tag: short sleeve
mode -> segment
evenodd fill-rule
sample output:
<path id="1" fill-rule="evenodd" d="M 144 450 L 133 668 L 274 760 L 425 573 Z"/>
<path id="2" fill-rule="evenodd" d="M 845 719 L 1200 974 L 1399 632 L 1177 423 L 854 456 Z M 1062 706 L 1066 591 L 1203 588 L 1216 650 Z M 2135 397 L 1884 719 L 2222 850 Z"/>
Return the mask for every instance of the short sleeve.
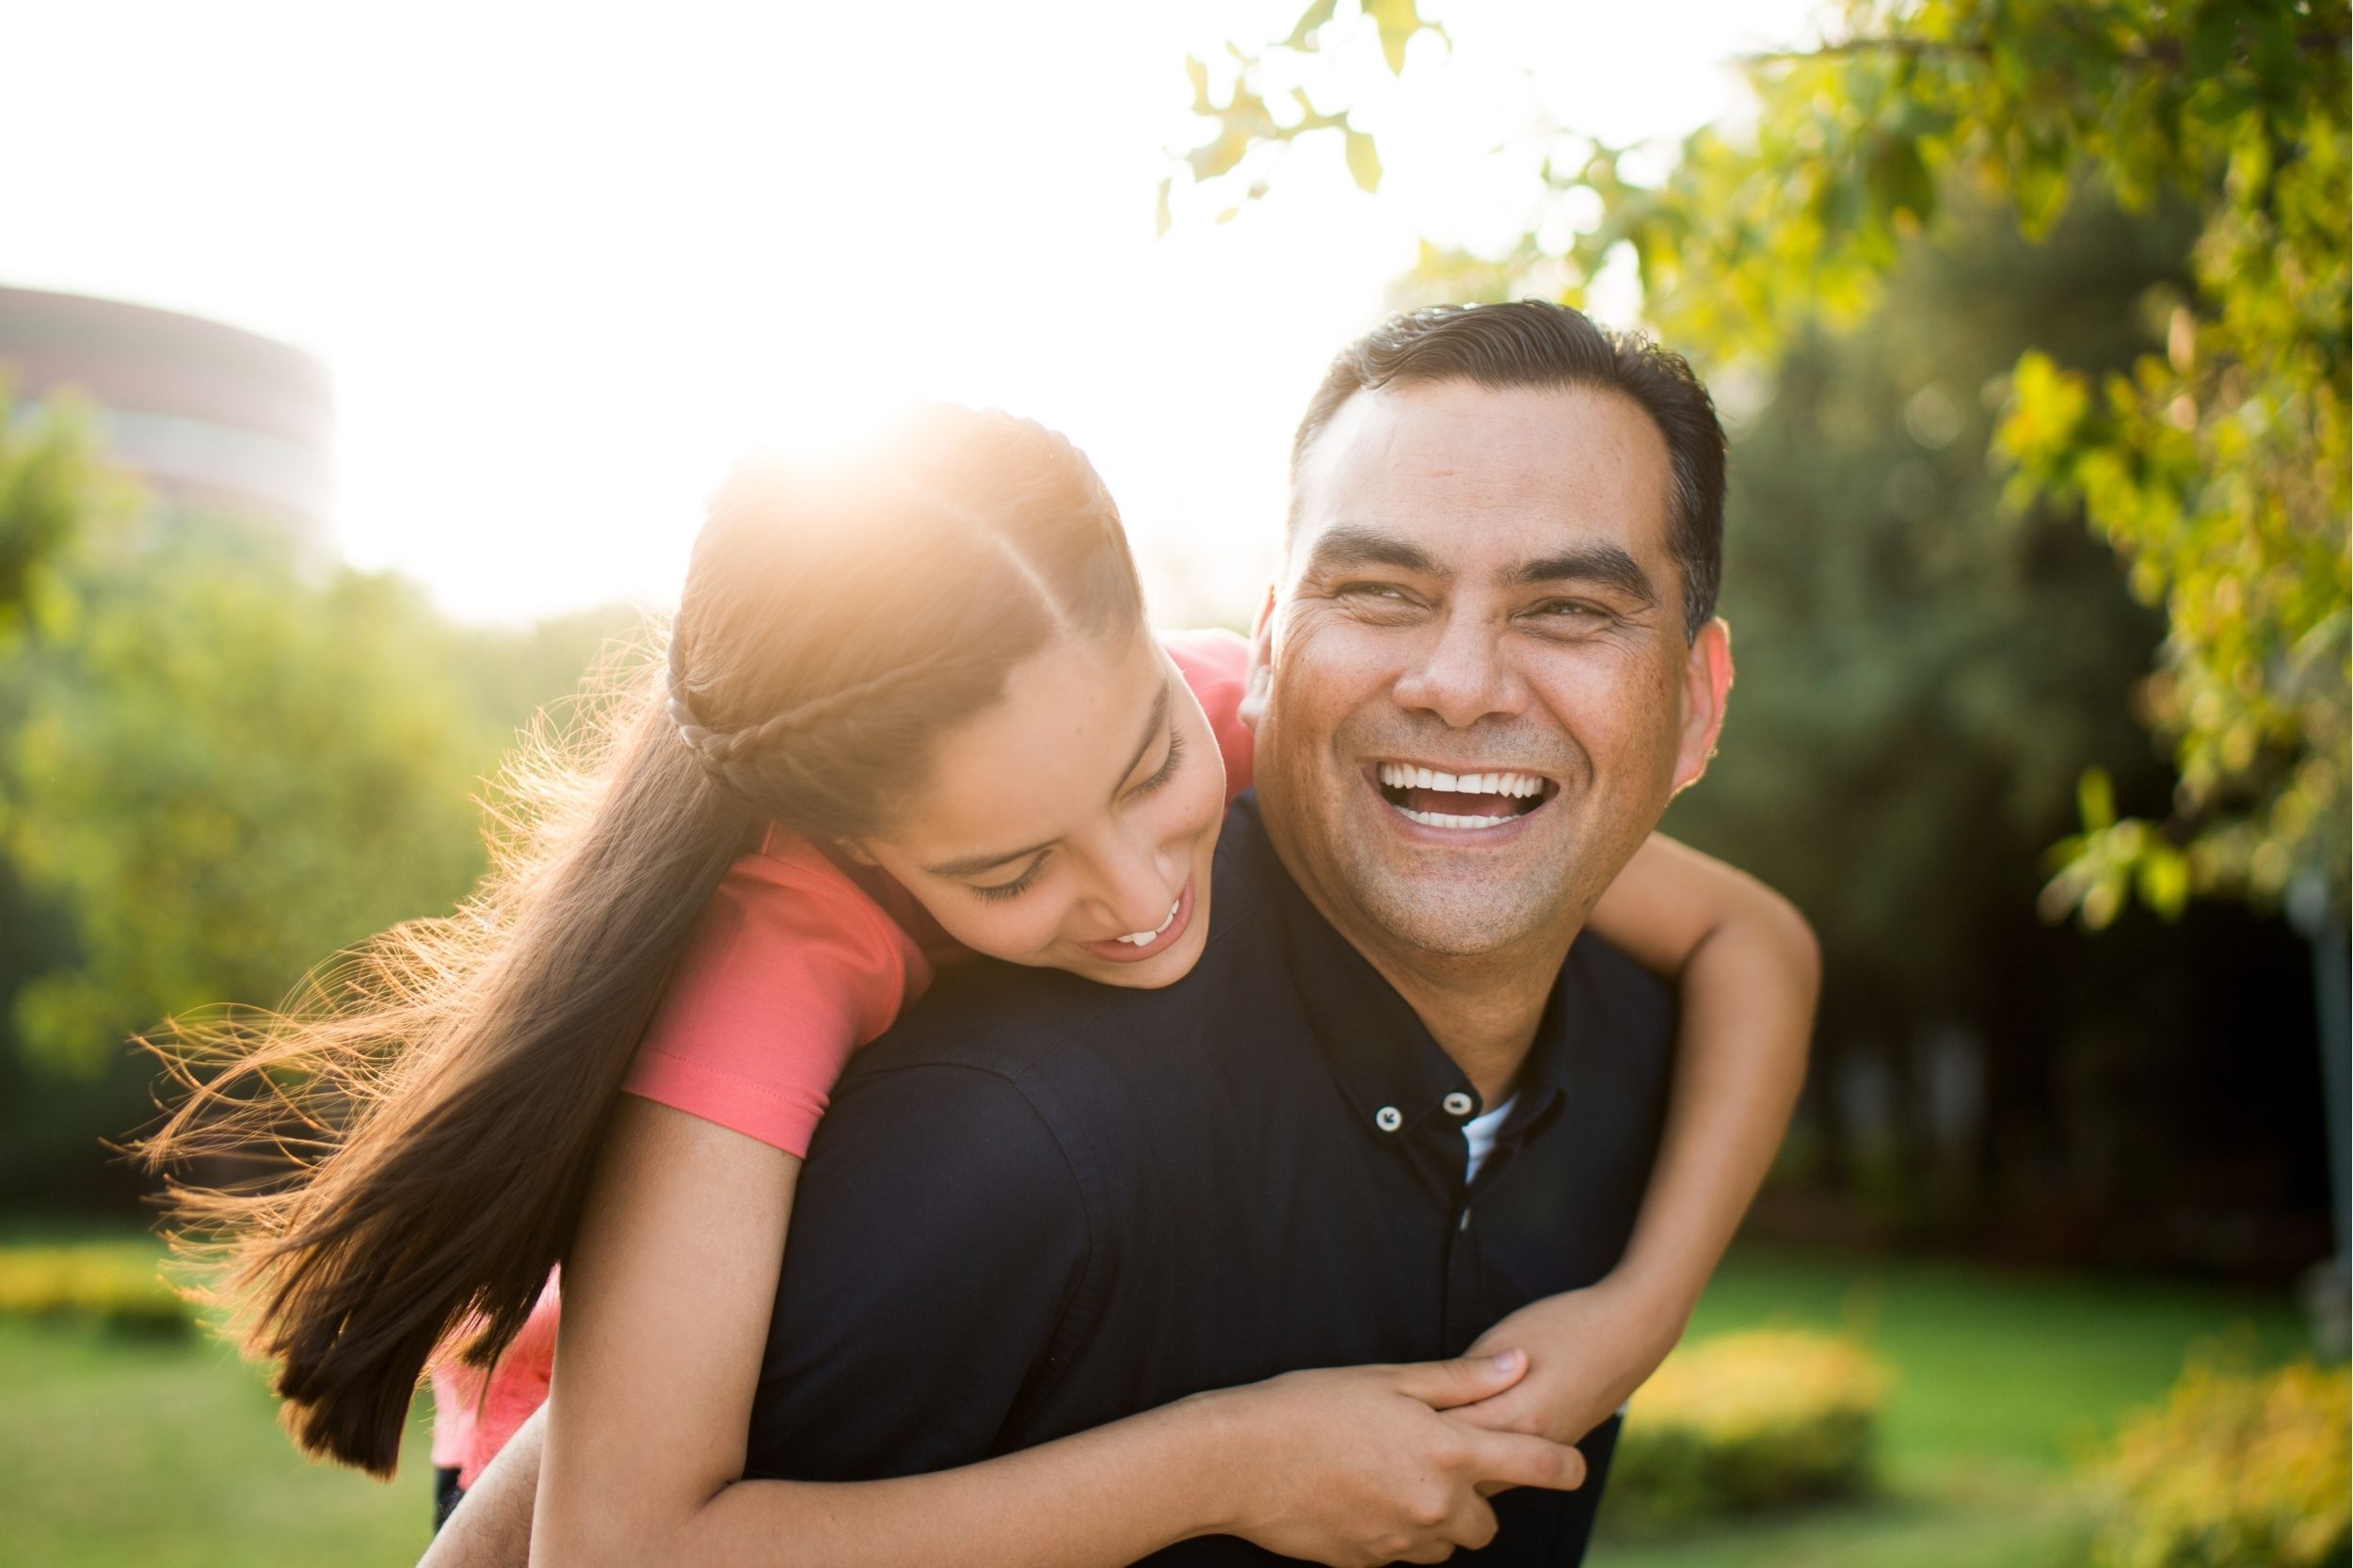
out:
<path id="1" fill-rule="evenodd" d="M 850 1052 L 882 1033 L 930 982 L 932 968 L 918 942 L 846 873 L 796 836 L 775 832 L 760 853 L 740 859 L 713 892 L 622 1086 L 624 1090 L 720 1125 L 802 1157 Z"/>
<path id="2" fill-rule="evenodd" d="M 812 1481 L 872 1479 L 942 1469 L 989 1457 L 1060 1340 L 1066 1307 L 1090 1266 L 1088 1209 L 1077 1177 L 1057 1139 L 1017 1085 L 993 1072 L 960 1065 L 923 1064 L 855 1074 L 821 1131 L 799 1185 L 766 1356 L 755 1398 L 745 1474 Z"/>
<path id="3" fill-rule="evenodd" d="M 560 1312 L 560 1287 L 553 1273 L 516 1338 L 505 1349 L 485 1381 L 476 1416 L 459 1466 L 459 1486 L 470 1489 L 498 1453 L 546 1400 L 552 1383 Z"/>
<path id="4" fill-rule="evenodd" d="M 430 1452 L 431 1464 L 438 1468 L 461 1469 L 469 1455 L 485 1378 L 482 1369 L 462 1362 L 453 1351 L 444 1351 L 430 1364 L 429 1376 L 435 1400 Z"/>
<path id="5" fill-rule="evenodd" d="M 1230 631 L 1210 629 L 1160 633 L 1161 643 L 1202 707 L 1225 765 L 1228 802 L 1250 787 L 1253 778 L 1254 733 L 1241 719 L 1241 707 L 1247 689 L 1250 644 Z"/>

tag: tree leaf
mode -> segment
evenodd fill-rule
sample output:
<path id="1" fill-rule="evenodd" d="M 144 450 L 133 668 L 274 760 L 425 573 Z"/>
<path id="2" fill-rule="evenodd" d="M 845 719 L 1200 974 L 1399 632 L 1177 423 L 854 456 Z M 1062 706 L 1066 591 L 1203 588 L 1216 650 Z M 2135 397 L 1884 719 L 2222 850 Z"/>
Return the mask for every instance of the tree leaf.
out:
<path id="1" fill-rule="evenodd" d="M 1300 16 L 1283 46 L 1299 52 L 1314 52 L 1319 46 L 1317 36 L 1319 30 L 1334 17 L 1337 0 L 1314 0 Z"/>
<path id="2" fill-rule="evenodd" d="M 2190 69 L 2194 79 L 2209 79 L 2221 75 L 2230 66 L 2238 30 L 2237 4 L 2233 3 L 2214 3 L 2210 1 L 2192 28 L 2187 51 Z"/>
<path id="3" fill-rule="evenodd" d="M 2137 866 L 2137 890 L 2142 903 L 2169 920 L 2177 919 L 2185 907 L 2191 888 L 2190 872 L 2186 857 L 2173 846 L 2159 844 L 2145 850 Z"/>
<path id="4" fill-rule="evenodd" d="M 1418 15 L 1417 0 L 1366 0 L 1366 8 L 1375 22 L 1385 59 L 1392 75 L 1401 75 L 1410 40 L 1424 25 Z"/>
<path id="5" fill-rule="evenodd" d="M 1377 191 L 1383 173 L 1383 167 L 1372 136 L 1353 127 L 1344 127 L 1347 164 L 1351 173 L 1359 188 L 1369 194 Z"/>
<path id="6" fill-rule="evenodd" d="M 2083 824 L 2088 833 L 2097 833 L 2113 826 L 2116 821 L 2113 784 L 2105 770 L 2095 767 L 2084 771 L 2078 782 L 2078 803 Z"/>
<path id="7" fill-rule="evenodd" d="M 1906 213 L 1922 224 L 1934 216 L 1937 194 L 1915 138 L 1898 135 L 1881 136 L 1872 156 L 1867 178 L 1870 196 L 1882 218 L 1893 218 L 1897 213 Z"/>
<path id="8" fill-rule="evenodd" d="M 1193 93 L 1192 109 L 1194 114 L 1209 117 L 1217 114 L 1216 107 L 1209 96 L 1209 80 L 1206 63 L 1190 54 L 1183 62 Z"/>

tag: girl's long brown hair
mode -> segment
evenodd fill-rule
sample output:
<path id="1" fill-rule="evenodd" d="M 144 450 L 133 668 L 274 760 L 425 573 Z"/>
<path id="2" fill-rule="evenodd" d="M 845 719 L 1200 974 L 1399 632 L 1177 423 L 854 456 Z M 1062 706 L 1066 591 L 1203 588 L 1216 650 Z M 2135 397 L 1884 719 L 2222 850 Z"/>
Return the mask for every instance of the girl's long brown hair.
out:
<path id="1" fill-rule="evenodd" d="M 223 1186 L 170 1185 L 174 1238 L 206 1268 L 202 1293 L 227 1304 L 242 1348 L 274 1361 L 289 1429 L 305 1450 L 389 1476 L 410 1400 L 430 1357 L 475 1320 L 465 1358 L 488 1366 L 513 1338 L 571 1240 L 608 1110 L 700 909 L 728 867 L 773 820 L 830 842 L 873 835 L 924 785 L 937 737 L 1000 697 L 1010 668 L 1063 634 L 1113 634 L 1141 625 L 1142 600 L 1115 508 L 1084 458 L 1058 436 L 1009 416 L 931 406 L 849 460 L 743 468 L 714 498 L 660 658 L 641 653 L 568 735 L 542 720 L 501 777 L 491 813 L 493 871 L 455 915 L 396 927 L 315 972 L 281 1009 L 174 1021 L 152 1043 L 188 1094 L 139 1152 L 159 1169 L 204 1156 L 264 1160 L 262 1176 Z"/>

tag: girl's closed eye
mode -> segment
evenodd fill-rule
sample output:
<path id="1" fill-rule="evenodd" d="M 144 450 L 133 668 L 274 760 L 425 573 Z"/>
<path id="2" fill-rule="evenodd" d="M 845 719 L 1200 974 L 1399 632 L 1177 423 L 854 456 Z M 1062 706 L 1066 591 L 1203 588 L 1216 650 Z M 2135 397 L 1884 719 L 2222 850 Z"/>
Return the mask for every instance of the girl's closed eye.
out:
<path id="1" fill-rule="evenodd" d="M 1167 752 L 1161 763 L 1151 776 L 1139 783 L 1128 793 L 1130 800 L 1147 796 L 1170 783 L 1177 775 L 1185 750 L 1183 734 L 1173 724 L 1169 729 Z M 1041 855 L 1017 877 L 1009 882 L 994 885 L 968 885 L 973 893 L 984 901 L 995 902 L 1015 899 L 1034 886 L 1050 857 L 1049 851 Z"/>
<path id="2" fill-rule="evenodd" d="M 1181 732 L 1173 724 L 1170 729 L 1167 754 L 1161 765 L 1152 776 L 1140 783 L 1130 792 L 1130 798 L 1140 798 L 1148 795 L 1167 784 L 1176 774 L 1184 750 L 1184 740 Z"/>
<path id="3" fill-rule="evenodd" d="M 992 886 L 971 885 L 971 891 L 986 902 L 1012 899 L 1026 891 L 1036 883 L 1051 854 L 1042 854 L 1016 878 L 1010 882 Z"/>

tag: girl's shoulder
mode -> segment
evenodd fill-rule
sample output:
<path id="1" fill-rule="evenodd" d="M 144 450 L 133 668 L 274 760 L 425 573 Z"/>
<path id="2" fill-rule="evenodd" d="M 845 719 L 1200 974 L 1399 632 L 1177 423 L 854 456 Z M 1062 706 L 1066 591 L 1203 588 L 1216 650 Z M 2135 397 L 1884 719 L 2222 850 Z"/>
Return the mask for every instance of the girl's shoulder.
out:
<path id="1" fill-rule="evenodd" d="M 626 1090 L 712 1121 L 801 1155 L 850 1051 L 882 1033 L 932 979 L 931 957 L 921 937 L 929 920 L 904 889 L 886 878 L 864 878 L 788 828 L 770 827 L 756 850 L 735 860 L 704 907 L 625 1081 Z"/>
<path id="2" fill-rule="evenodd" d="M 1198 697 L 1207 692 L 1238 691 L 1246 684 L 1251 644 L 1239 633 L 1220 627 L 1193 630 L 1159 632 L 1159 640 Z"/>

